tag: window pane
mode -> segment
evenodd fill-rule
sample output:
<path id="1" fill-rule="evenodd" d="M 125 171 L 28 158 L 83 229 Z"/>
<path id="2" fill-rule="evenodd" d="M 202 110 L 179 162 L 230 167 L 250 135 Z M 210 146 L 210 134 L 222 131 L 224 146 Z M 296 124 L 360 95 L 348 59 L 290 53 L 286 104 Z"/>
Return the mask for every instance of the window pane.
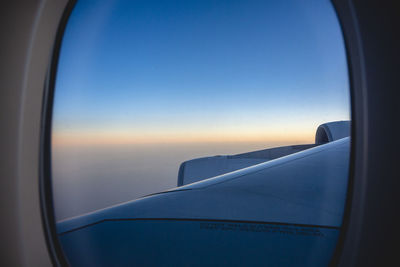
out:
<path id="1" fill-rule="evenodd" d="M 198 261 L 200 265 L 211 263 L 227 264 L 236 263 L 323 265 L 328 263 L 335 247 L 342 220 L 348 175 L 350 122 L 349 87 L 344 42 L 335 12 L 329 1 L 139 1 L 111 1 L 97 2 L 82 0 L 76 4 L 68 23 L 61 48 L 56 83 L 52 127 L 52 173 L 56 219 L 61 242 L 72 265 L 115 264 L 159 264 L 165 262 L 185 264 Z M 259 250 L 243 248 L 253 241 Z"/>

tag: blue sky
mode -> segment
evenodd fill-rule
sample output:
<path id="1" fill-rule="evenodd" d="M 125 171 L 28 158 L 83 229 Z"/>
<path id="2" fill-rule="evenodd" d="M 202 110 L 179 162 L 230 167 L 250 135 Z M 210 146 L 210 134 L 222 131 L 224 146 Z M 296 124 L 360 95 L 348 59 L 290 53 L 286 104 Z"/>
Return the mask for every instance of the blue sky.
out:
<path id="1" fill-rule="evenodd" d="M 156 142 L 160 141 L 263 140 L 283 137 L 289 140 L 310 139 L 319 124 L 328 121 L 350 119 L 348 74 L 343 41 L 337 18 L 330 1 L 233 1 L 92 1 L 80 0 L 75 7 L 68 23 L 62 45 L 57 75 L 53 122 L 54 136 L 72 142 L 85 142 L 98 138 L 99 142 L 111 142 L 117 139 L 121 142 Z"/>

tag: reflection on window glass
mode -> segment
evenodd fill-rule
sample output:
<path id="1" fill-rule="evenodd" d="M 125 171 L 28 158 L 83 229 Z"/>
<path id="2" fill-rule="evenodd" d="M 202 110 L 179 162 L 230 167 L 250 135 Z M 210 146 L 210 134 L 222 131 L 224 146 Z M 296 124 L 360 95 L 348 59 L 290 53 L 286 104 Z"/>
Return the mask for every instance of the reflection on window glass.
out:
<path id="1" fill-rule="evenodd" d="M 341 224 L 347 188 L 350 125 L 349 86 L 344 44 L 336 15 L 330 1 L 129 1 L 119 0 L 102 2 L 79 0 L 70 16 L 62 42 L 56 81 L 52 128 L 52 175 L 54 202 L 59 238 L 70 264 L 74 266 L 123 265 L 232 265 L 327 265 L 335 247 Z"/>

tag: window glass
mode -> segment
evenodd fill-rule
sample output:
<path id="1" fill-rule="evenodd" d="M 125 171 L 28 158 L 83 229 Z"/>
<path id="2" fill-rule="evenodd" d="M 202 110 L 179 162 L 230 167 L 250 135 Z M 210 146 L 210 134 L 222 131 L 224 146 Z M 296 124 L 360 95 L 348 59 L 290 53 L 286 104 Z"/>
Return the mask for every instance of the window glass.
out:
<path id="1" fill-rule="evenodd" d="M 345 200 L 348 170 L 350 123 L 349 81 L 343 38 L 335 12 L 329 1 L 123 1 L 99 1 L 79 0 L 72 12 L 63 39 L 57 72 L 52 127 L 52 178 L 55 212 L 61 243 L 72 265 L 122 264 L 135 260 L 139 265 L 158 265 L 167 259 L 178 264 L 198 260 L 200 265 L 209 264 L 207 255 L 213 255 L 214 263 L 226 264 L 239 260 L 240 264 L 261 263 L 273 263 L 315 265 L 327 264 L 334 249 L 341 223 Z M 266 254 L 262 256 L 244 248 L 250 242 L 255 242 Z M 147 248 L 149 237 L 159 245 L 150 253 Z M 92 247 L 86 262 L 80 256 Z M 170 242 L 174 242 L 179 249 L 171 251 Z M 204 257 L 197 257 L 194 251 L 203 251 Z M 111 248 L 98 244 L 114 244 Z M 289 254 L 286 259 L 284 248 Z"/>

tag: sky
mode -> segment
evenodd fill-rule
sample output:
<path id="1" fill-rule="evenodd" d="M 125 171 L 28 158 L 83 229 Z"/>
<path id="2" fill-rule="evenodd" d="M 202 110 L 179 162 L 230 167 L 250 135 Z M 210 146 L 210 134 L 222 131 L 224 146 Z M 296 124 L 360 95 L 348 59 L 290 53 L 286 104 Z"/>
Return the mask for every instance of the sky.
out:
<path id="1" fill-rule="evenodd" d="M 349 83 L 344 44 L 338 21 L 329 0 L 290 0 L 282 1 L 218 0 L 160 1 L 114 0 L 108 1 L 78 0 L 66 26 L 59 57 L 55 91 L 52 130 L 52 166 L 53 190 L 56 218 L 60 220 L 134 199 L 145 195 L 176 187 L 179 164 L 190 159 L 218 155 L 229 155 L 285 145 L 314 143 L 316 129 L 321 123 L 350 119 Z"/>
<path id="2" fill-rule="evenodd" d="M 77 2 L 67 25 L 61 48 L 56 83 L 53 117 L 53 146 L 175 143 L 256 142 L 312 142 L 318 125 L 325 122 L 350 119 L 349 83 L 344 44 L 337 17 L 329 1 L 314 0 L 268 1 L 211 1 L 207 0 L 179 1 L 96 1 L 82 0 Z"/>

